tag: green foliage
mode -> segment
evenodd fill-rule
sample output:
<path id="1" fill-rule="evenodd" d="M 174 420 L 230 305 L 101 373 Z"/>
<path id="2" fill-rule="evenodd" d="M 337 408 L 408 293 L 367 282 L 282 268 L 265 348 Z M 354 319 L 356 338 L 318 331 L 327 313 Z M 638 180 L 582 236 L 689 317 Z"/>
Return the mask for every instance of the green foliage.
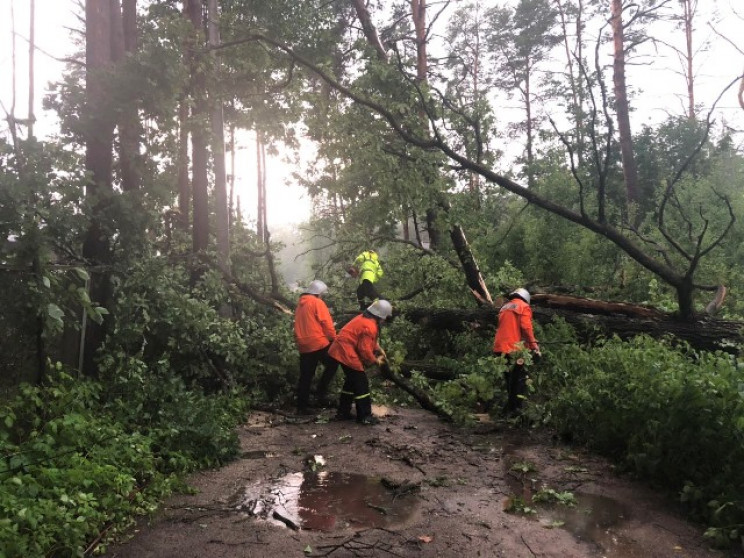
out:
<path id="1" fill-rule="evenodd" d="M 546 487 L 542 488 L 533 496 L 532 501 L 536 503 L 558 504 L 569 507 L 575 507 L 577 504 L 577 500 L 575 496 L 572 492 L 568 491 L 559 492 L 551 488 Z"/>
<path id="2" fill-rule="evenodd" d="M 133 366 L 105 389 L 100 383 L 74 379 L 61 372 L 56 373 L 42 389 L 23 385 L 17 397 L 3 405 L 2 414 L 5 418 L 0 427 L 0 516 L 0 546 L 7 556 L 78 556 L 103 531 L 107 541 L 132 524 L 135 516 L 151 513 L 163 497 L 179 486 L 179 476 L 198 467 L 215 466 L 235 456 L 238 448 L 233 426 L 244 417 L 245 400 L 237 394 L 209 398 L 185 389 L 181 380 L 150 378 L 144 387 Z"/>
<path id="3" fill-rule="evenodd" d="M 0 507 L 3 517 L 0 521 L 0 545 L 8 556 L 77 556 L 104 527 L 112 534 L 131 523 L 133 516 L 152 511 L 161 497 L 172 489 L 173 478 L 160 470 L 151 440 L 137 432 L 128 432 L 108 415 L 99 411 L 100 385 L 74 380 L 62 375 L 45 389 L 24 387 L 18 397 L 4 406 L 5 421 L 0 430 L 1 463 L 0 480 L 5 488 L 0 493 Z"/>
<path id="4" fill-rule="evenodd" d="M 504 508 L 504 512 L 528 516 L 537 514 L 537 509 L 529 504 L 522 496 L 510 496 Z"/>
<path id="5" fill-rule="evenodd" d="M 554 393 L 546 407 L 553 423 L 564 434 L 618 460 L 626 467 L 652 482 L 671 490 L 680 492 L 694 514 L 714 529 L 740 529 L 744 522 L 744 495 L 740 480 L 740 464 L 744 458 L 744 363 L 726 354 L 683 352 L 641 335 L 629 343 L 611 339 L 588 351 L 570 343 L 550 352 L 550 375 L 544 387 Z"/>

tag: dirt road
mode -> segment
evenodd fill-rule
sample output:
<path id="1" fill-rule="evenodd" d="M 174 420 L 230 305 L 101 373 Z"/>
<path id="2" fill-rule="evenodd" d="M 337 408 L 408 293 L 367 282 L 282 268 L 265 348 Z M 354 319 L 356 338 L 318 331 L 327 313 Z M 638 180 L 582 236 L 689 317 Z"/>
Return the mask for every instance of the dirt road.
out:
<path id="1" fill-rule="evenodd" d="M 107 555 L 118 558 L 265 557 L 331 556 L 336 557 L 526 557 L 652 557 L 656 558 L 723 556 L 707 547 L 701 528 L 683 520 L 672 503 L 637 482 L 617 476 L 607 461 L 555 442 L 548 433 L 537 433 L 500 424 L 481 424 L 477 428 L 461 429 L 444 423 L 423 410 L 377 408 L 382 424 L 364 427 L 351 422 L 298 420 L 277 414 L 257 413 L 239 431 L 244 456 L 226 467 L 196 475 L 190 480 L 197 493 L 173 497 L 149 524 L 143 524 L 128 542 L 109 549 Z"/>

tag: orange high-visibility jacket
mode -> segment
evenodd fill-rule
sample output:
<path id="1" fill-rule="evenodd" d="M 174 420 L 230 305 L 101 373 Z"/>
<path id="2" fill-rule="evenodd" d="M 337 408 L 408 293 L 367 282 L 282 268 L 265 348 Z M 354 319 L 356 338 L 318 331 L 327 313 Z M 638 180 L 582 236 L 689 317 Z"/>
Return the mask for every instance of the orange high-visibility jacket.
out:
<path id="1" fill-rule="evenodd" d="M 343 327 L 329 349 L 328 354 L 343 365 L 363 373 L 365 367 L 375 362 L 375 356 L 374 352 L 377 347 L 377 341 L 379 333 L 379 328 L 377 322 L 374 318 L 360 314 Z"/>
<path id="2" fill-rule="evenodd" d="M 335 339 L 336 335 L 334 324 L 327 306 L 318 296 L 310 294 L 303 294 L 300 298 L 295 312 L 294 331 L 296 343 L 300 353 L 309 353 L 325 348 Z"/>
<path id="3" fill-rule="evenodd" d="M 499 314 L 499 322 L 494 341 L 493 352 L 506 354 L 522 348 L 533 350 L 538 350 L 538 344 L 533 331 L 531 307 L 520 298 L 515 298 L 505 303 L 501 308 Z M 524 342 L 521 348 L 519 342 Z"/>

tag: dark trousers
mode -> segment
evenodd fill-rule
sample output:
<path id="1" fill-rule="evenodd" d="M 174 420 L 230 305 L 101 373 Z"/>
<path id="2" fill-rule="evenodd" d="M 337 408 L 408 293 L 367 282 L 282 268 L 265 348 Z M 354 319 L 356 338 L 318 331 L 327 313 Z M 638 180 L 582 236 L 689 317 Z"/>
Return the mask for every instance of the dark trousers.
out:
<path id="1" fill-rule="evenodd" d="M 326 399 L 329 386 L 335 375 L 338 367 L 338 363 L 328 355 L 329 345 L 324 348 L 310 353 L 300 353 L 300 372 L 297 390 L 297 408 L 302 409 L 308 406 L 312 383 L 318 364 L 322 363 L 325 367 L 316 388 L 316 396 L 318 400 Z"/>
<path id="2" fill-rule="evenodd" d="M 342 364 L 345 377 L 345 381 L 340 395 L 338 411 L 338 415 L 344 417 L 349 417 L 351 413 L 352 402 L 356 407 L 356 420 L 361 421 L 372 414 L 372 405 L 369 384 L 369 380 L 365 372 L 352 369 Z"/>
<path id="3" fill-rule="evenodd" d="M 509 362 L 510 362 L 509 369 L 503 373 L 507 392 L 507 402 L 503 410 L 508 414 L 516 414 L 520 412 L 527 393 L 527 372 L 524 365 L 516 362 L 516 357 L 512 357 L 506 355 Z M 502 353 L 494 353 L 498 356 L 502 356 Z"/>
<path id="4" fill-rule="evenodd" d="M 361 281 L 357 289 L 357 298 L 360 306 L 360 310 L 365 310 L 371 302 L 381 297 L 381 296 L 376 289 L 373 283 L 367 279 Z"/>

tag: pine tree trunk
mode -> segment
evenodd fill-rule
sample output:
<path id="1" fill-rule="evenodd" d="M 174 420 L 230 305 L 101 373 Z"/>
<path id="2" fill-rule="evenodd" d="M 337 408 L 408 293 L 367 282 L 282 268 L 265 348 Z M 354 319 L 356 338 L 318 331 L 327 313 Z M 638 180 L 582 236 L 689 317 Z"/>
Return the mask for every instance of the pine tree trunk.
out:
<path id="1" fill-rule="evenodd" d="M 109 235 L 103 224 L 103 215 L 108 199 L 112 192 L 113 137 L 115 121 L 109 106 L 110 93 L 104 71 L 112 65 L 112 24 L 111 3 L 97 0 L 86 0 L 86 147 L 85 164 L 90 176 L 85 195 L 94 202 L 89 226 L 83 245 L 83 257 L 90 263 L 106 266 L 111 263 Z M 105 339 L 105 327 L 90 320 L 85 333 L 85 343 L 83 353 L 83 374 L 92 377 L 98 375 L 94 356 Z M 91 272 L 90 299 L 105 308 L 110 304 L 112 292 L 109 271 Z"/>
<path id="2" fill-rule="evenodd" d="M 191 192 L 189 176 L 189 151 L 188 147 L 189 139 L 188 123 L 189 117 L 189 112 L 188 103 L 185 97 L 179 101 L 179 111 L 178 115 L 179 123 L 179 136 L 177 156 L 177 175 L 178 193 L 179 223 L 183 229 L 187 228 L 190 221 L 190 212 Z"/>
<path id="3" fill-rule="evenodd" d="M 226 173 L 224 127 L 224 122 L 222 102 L 213 86 L 211 95 L 212 109 L 211 117 L 212 149 L 214 176 L 215 208 L 217 247 L 219 262 L 221 266 L 226 266 L 228 262 L 230 253 L 229 232 L 229 218 Z M 217 0 L 209 0 L 208 9 L 208 22 L 209 42 L 210 46 L 218 46 L 220 42 L 219 19 Z M 216 68 L 219 74 L 219 59 L 215 49 L 214 54 Z"/>
<path id="4" fill-rule="evenodd" d="M 194 99 L 192 116 L 193 128 L 191 132 L 192 154 L 192 183 L 193 213 L 192 249 L 195 256 L 205 252 L 208 248 L 209 230 L 208 167 L 207 134 L 204 124 L 207 120 L 209 112 L 206 90 L 206 78 L 201 60 L 194 54 L 190 59 L 191 85 L 191 92 Z M 186 0 L 188 17 L 192 25 L 192 45 L 197 49 L 203 44 L 202 33 L 203 26 L 202 5 L 200 0 Z M 192 279 L 197 279 L 201 274 L 196 270 Z"/>
<path id="5" fill-rule="evenodd" d="M 30 0 L 29 11 L 29 49 L 28 53 L 29 63 L 29 70 L 28 79 L 29 83 L 28 92 L 28 138 L 34 137 L 34 123 L 35 119 L 34 108 L 34 82 L 35 75 L 34 66 L 35 44 L 35 0 Z"/>
<path id="6" fill-rule="evenodd" d="M 612 12 L 611 23 L 613 34 L 614 53 L 613 72 L 616 111 L 617 115 L 624 180 L 626 188 L 626 198 L 630 210 L 630 205 L 639 201 L 639 184 L 637 167 L 634 154 L 629 114 L 629 106 L 625 74 L 625 51 L 623 22 L 622 18 L 623 0 L 612 0 Z"/>
<path id="7" fill-rule="evenodd" d="M 119 151 L 122 186 L 123 191 L 136 191 L 141 187 L 140 165 L 140 139 L 142 135 L 142 129 L 139 119 L 139 113 L 137 100 L 133 95 L 129 95 L 121 109 L 121 116 L 119 122 Z M 122 0 L 122 44 L 124 57 L 135 53 L 138 46 L 136 19 L 137 0 Z"/>
<path id="8" fill-rule="evenodd" d="M 264 176 L 265 172 L 262 155 L 262 145 L 263 141 L 261 132 L 257 128 L 256 133 L 256 159 L 257 171 L 256 175 L 257 181 L 257 222 L 256 231 L 259 242 L 263 243 L 265 239 L 265 235 L 266 225 L 264 221 L 266 201 L 265 182 Z"/>

